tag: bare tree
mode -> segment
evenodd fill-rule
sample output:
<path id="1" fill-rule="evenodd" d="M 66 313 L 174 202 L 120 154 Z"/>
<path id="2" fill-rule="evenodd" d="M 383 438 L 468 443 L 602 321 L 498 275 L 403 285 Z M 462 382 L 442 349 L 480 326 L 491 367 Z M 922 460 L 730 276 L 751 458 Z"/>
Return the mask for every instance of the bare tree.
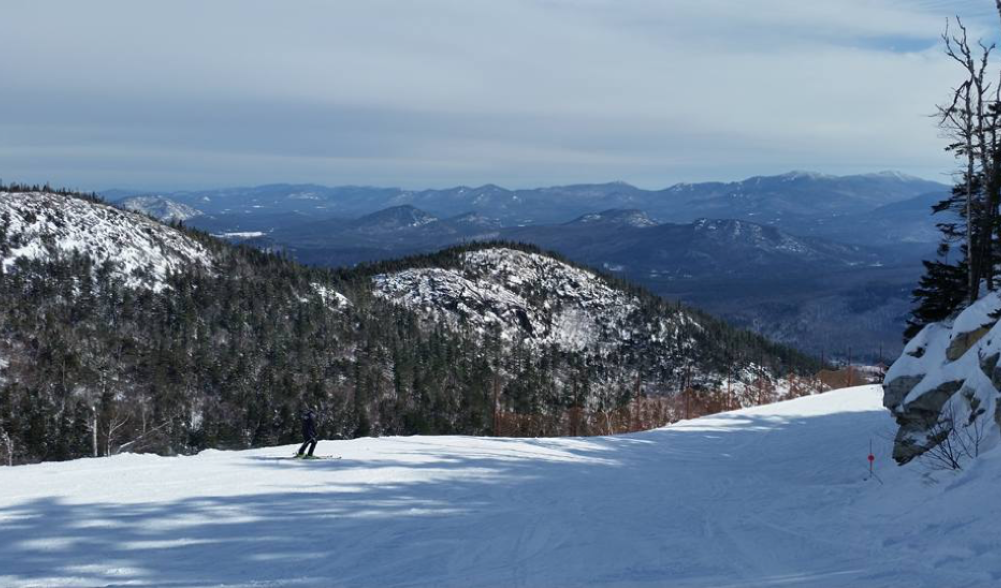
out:
<path id="1" fill-rule="evenodd" d="M 14 442 L 10 435 L 0 427 L 0 441 L 6 451 L 7 457 L 7 466 L 13 466 L 14 450 Z"/>
<path id="2" fill-rule="evenodd" d="M 980 402 L 971 391 L 967 391 L 964 396 L 970 409 L 969 415 L 965 423 L 961 423 L 956 430 L 957 442 L 963 455 L 972 458 L 978 457 L 987 433 L 987 424 L 984 416 L 986 409 L 982 407 Z M 954 410 L 950 417 L 955 420 Z"/>
<path id="3" fill-rule="evenodd" d="M 90 425 L 92 437 L 92 447 L 93 457 L 99 457 L 99 447 L 98 440 L 99 420 L 96 405 L 92 405 L 91 407 L 92 416 L 92 420 Z"/>
<path id="4" fill-rule="evenodd" d="M 142 433 L 135 438 L 127 442 L 120 445 L 114 450 L 113 454 L 118 454 L 124 451 L 133 450 L 140 450 L 144 447 L 149 447 L 151 440 L 154 442 L 157 434 L 170 424 L 169 420 L 155 427 L 149 428 L 144 428 Z M 110 441 L 109 443 L 109 451 L 110 449 Z"/>
<path id="5" fill-rule="evenodd" d="M 939 107 L 939 124 L 951 140 L 950 149 L 964 159 L 966 232 L 965 237 L 968 261 L 967 275 L 970 304 L 979 298 L 980 279 L 987 278 L 988 289 L 993 289 L 994 274 L 990 256 L 990 246 L 994 217 L 993 211 L 997 209 L 997 160 L 995 156 L 997 116 L 989 98 L 991 84 L 985 80 L 990 57 L 995 45 L 986 46 L 982 41 L 977 43 L 980 49 L 979 56 L 975 55 L 968 36 L 968 30 L 958 15 L 955 19 L 960 33 L 952 34 L 948 22 L 943 37 L 946 55 L 962 67 L 967 79 L 953 91 L 951 103 Z M 981 179 L 982 202 L 975 202 L 974 189 L 979 170 Z M 978 232 L 973 231 L 975 224 L 979 224 Z"/>
<path id="6" fill-rule="evenodd" d="M 106 440 L 105 455 L 108 456 L 118 453 L 112 451 L 114 437 L 116 432 L 128 422 L 129 418 L 126 416 L 116 420 L 111 420 L 108 424 L 108 430 Z"/>

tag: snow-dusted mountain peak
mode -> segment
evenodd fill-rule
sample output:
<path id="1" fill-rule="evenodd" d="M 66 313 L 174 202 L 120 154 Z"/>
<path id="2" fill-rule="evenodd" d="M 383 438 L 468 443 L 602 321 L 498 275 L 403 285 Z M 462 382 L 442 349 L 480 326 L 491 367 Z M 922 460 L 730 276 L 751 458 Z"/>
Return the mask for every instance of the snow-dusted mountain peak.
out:
<path id="1" fill-rule="evenodd" d="M 908 182 L 911 181 L 921 182 L 919 181 L 926 181 L 922 178 L 901 172 L 892 170 L 885 170 L 866 174 L 860 174 L 860 177 L 878 178 L 902 181 Z"/>
<path id="2" fill-rule="evenodd" d="M 157 290 L 163 289 L 168 275 L 198 266 L 209 269 L 213 264 L 212 257 L 202 245 L 178 231 L 157 222 L 143 215 L 74 197 L 42 192 L 0 192 L 0 262 L 5 272 L 16 268 L 19 259 L 44 261 L 75 252 L 90 258 L 97 267 L 109 261 L 129 287 L 147 287 Z"/>
<path id="3" fill-rule="evenodd" d="M 162 196 L 152 195 L 146 195 L 126 198 L 116 203 L 120 208 L 148 215 L 164 222 L 186 221 L 204 214 L 203 212 L 193 207 Z"/>
<path id="4" fill-rule="evenodd" d="M 794 170 L 780 175 L 777 177 L 785 181 L 810 180 L 826 180 L 835 179 L 837 176 L 811 171 L 802 170 Z"/>
<path id="5" fill-rule="evenodd" d="M 354 228 L 362 232 L 375 233 L 399 230 L 403 228 L 415 228 L 424 226 L 439 220 L 438 218 L 411 205 L 401 205 L 385 209 L 365 216 L 355 221 Z"/>
<path id="6" fill-rule="evenodd" d="M 414 268 L 373 277 L 376 295 L 458 329 L 468 327 L 483 334 L 497 328 L 502 339 L 536 346 L 553 345 L 566 350 L 592 349 L 600 352 L 613 350 L 636 339 L 659 340 L 675 336 L 677 321 L 690 321 L 684 314 L 658 318 L 649 323 L 638 322 L 633 315 L 641 306 L 636 297 L 611 286 L 599 275 L 544 255 L 500 247 L 470 251 L 460 254 L 460 266 L 453 268 Z"/>

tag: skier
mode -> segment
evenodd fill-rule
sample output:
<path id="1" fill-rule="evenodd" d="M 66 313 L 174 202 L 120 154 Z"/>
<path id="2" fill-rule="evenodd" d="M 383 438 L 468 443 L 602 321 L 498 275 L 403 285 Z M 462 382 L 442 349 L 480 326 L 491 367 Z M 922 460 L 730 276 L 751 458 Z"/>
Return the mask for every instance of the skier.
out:
<path id="1" fill-rule="evenodd" d="M 302 414 L 302 430 L 304 441 L 297 453 L 296 457 L 301 458 L 306 457 L 311 458 L 318 442 L 316 438 L 316 430 L 315 413 L 312 409 L 308 408 Z M 307 446 L 309 446 L 308 453 L 304 456 Z"/>

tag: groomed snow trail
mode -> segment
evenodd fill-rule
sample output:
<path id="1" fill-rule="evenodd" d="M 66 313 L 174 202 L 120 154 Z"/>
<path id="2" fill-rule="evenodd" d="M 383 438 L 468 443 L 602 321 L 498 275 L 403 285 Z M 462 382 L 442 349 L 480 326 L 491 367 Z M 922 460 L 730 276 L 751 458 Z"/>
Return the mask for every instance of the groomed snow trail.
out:
<path id="1" fill-rule="evenodd" d="M 607 438 L 529 440 L 455 437 L 384 438 L 320 443 L 319 453 L 343 455 L 343 459 L 306 462 L 285 459 L 293 446 L 173 458 L 133 455 L 0 469 L 0 586 L 449 586 L 462 587 L 679 586 L 683 587 L 766 586 L 1001 586 L 999 508 L 996 494 L 1000 460 L 993 453 L 959 475 L 924 476 L 920 468 L 896 468 L 888 459 L 893 426 L 877 387 L 861 387 L 695 420 L 640 434 Z M 877 468 L 884 483 L 863 481 L 870 438 L 877 449 Z"/>

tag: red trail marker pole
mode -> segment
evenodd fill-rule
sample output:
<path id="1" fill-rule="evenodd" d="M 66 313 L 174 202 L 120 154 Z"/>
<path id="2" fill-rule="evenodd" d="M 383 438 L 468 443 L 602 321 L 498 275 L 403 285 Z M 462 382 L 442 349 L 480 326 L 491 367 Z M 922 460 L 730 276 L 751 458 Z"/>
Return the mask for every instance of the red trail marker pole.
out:
<path id="1" fill-rule="evenodd" d="M 875 456 L 873 450 L 872 440 L 870 437 L 870 446 L 868 455 L 867 459 L 869 463 L 869 477 L 864 479 L 867 481 L 875 479 L 883 486 L 883 482 L 881 479 L 874 471 L 874 466 Z"/>
<path id="2" fill-rule="evenodd" d="M 870 476 L 872 476 L 874 472 L 873 473 L 874 463 L 875 457 L 872 451 L 872 442 L 870 438 L 870 447 L 868 456 L 869 468 Z"/>

